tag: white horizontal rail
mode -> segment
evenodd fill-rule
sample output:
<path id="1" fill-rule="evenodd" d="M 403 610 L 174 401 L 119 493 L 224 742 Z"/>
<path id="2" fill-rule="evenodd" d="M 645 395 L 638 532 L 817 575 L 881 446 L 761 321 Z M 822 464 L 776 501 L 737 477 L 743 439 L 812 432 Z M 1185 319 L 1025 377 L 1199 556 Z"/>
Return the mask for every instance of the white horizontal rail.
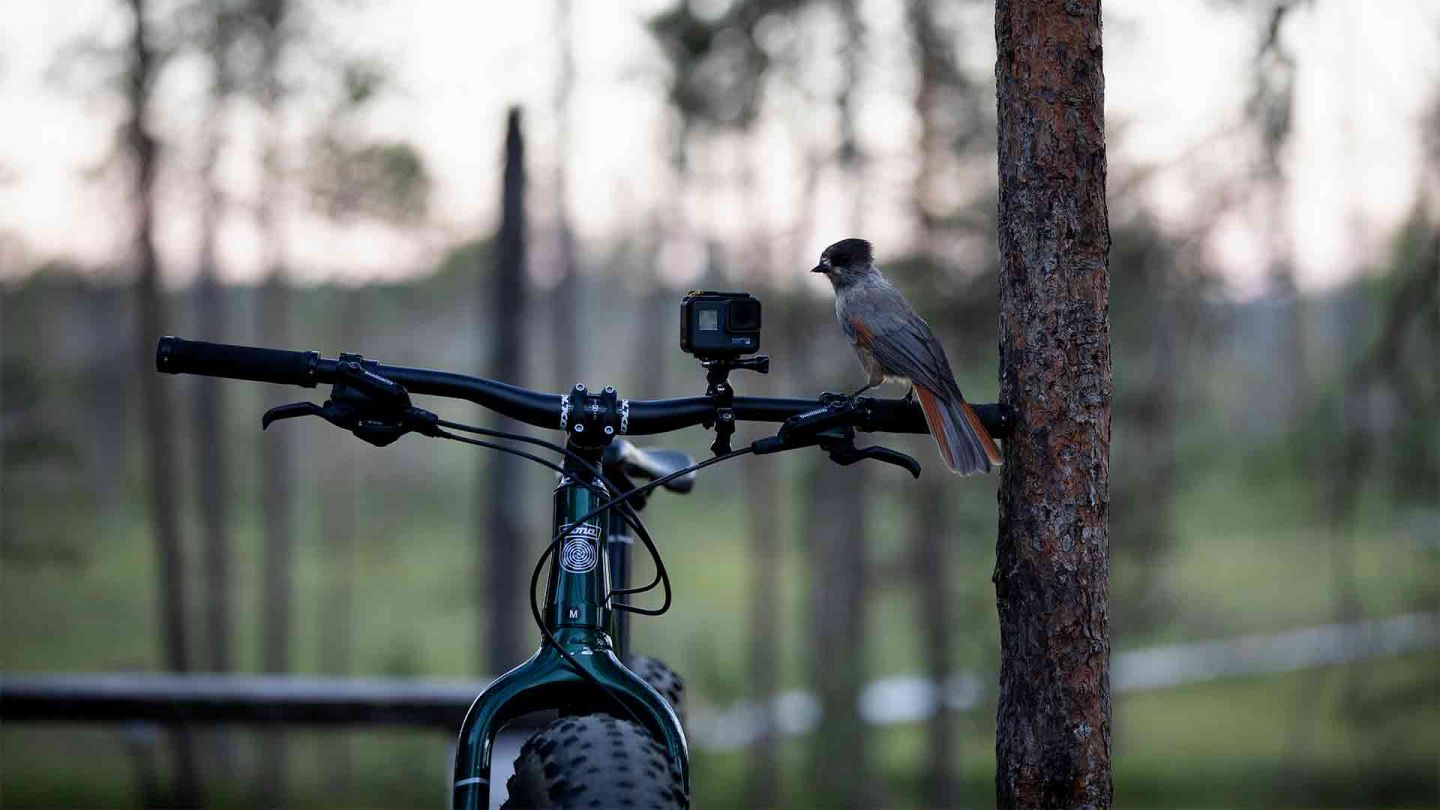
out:
<path id="1" fill-rule="evenodd" d="M 1418 613 L 1349 624 L 1330 624 L 1268 634 L 1253 634 L 1233 638 L 1155 646 L 1114 654 L 1111 664 L 1112 693 L 1139 692 L 1240 677 L 1287 672 L 1440 647 L 1440 613 Z M 867 683 L 860 696 L 860 714 L 866 723 L 882 726 L 914 723 L 933 715 L 941 703 L 949 710 L 965 710 L 977 707 L 986 693 L 984 682 L 974 673 L 962 672 L 949 678 L 943 689 L 926 677 L 911 675 L 886 677 Z M 694 745 L 711 750 L 732 750 L 747 747 L 766 731 L 767 718 L 756 701 L 741 701 L 720 709 L 690 708 L 690 732 Z M 816 729 L 822 715 L 818 699 L 809 692 L 792 690 L 774 696 L 768 721 L 778 736 L 800 735 Z"/>

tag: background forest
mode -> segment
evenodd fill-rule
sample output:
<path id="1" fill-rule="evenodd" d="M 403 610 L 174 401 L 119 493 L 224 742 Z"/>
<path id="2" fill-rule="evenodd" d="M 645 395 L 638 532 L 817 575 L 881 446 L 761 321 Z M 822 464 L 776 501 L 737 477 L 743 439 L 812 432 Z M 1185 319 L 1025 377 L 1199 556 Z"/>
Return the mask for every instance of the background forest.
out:
<path id="1" fill-rule="evenodd" d="M 551 473 L 417 436 L 378 450 L 314 420 L 258 430 L 264 408 L 318 393 L 153 374 L 157 335 L 308 349 L 489 376 L 541 390 L 611 384 L 633 399 L 703 394 L 704 372 L 678 349 L 676 308 L 687 288 L 747 289 L 764 300 L 770 375 L 735 376 L 740 393 L 805 396 L 857 387 L 861 374 L 834 324 L 829 291 L 806 272 L 824 245 L 850 234 L 874 239 L 880 263 L 942 336 L 969 399 L 996 397 L 996 191 L 993 6 L 977 0 L 695 0 L 584 4 L 554 0 L 520 12 L 384 0 L 99 0 L 25 12 L 0 40 L 0 98 L 19 113 L 0 149 L 0 666 L 5 675 L 176 670 L 481 681 L 523 659 L 536 636 L 520 594 L 549 523 Z M 1116 0 L 1106 5 L 1114 397 L 1111 574 L 1116 800 L 1127 807 L 1435 807 L 1440 800 L 1440 46 L 1440 13 L 1427 2 L 1196 0 L 1159 11 Z M 645 514 L 676 585 L 676 604 L 664 618 L 635 620 L 636 646 L 672 664 L 687 680 L 697 807 L 991 807 L 998 633 L 994 607 L 995 478 L 948 478 L 924 436 L 891 441 L 927 466 L 918 483 L 891 467 L 834 467 L 817 453 L 747 459 L 702 472 L 693 495 L 655 497 Z M 210 806 L 432 806 L 444 803 L 453 739 L 430 730 L 229 727 L 199 731 L 178 747 L 161 727 L 0 724 L 0 805 L 23 807 L 160 803 L 188 773 Z M 499 251 L 502 166 L 523 167 L 525 223 Z M 708 434 L 667 435 L 663 443 L 705 456 Z M 427 404 L 453 419 L 493 421 L 456 403 Z"/>

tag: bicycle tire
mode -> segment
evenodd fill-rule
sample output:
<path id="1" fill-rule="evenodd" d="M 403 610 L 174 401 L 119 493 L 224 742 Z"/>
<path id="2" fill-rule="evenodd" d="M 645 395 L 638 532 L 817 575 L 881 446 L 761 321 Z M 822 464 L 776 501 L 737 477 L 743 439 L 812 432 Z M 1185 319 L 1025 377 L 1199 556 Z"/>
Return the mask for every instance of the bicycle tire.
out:
<path id="1" fill-rule="evenodd" d="M 628 668 L 659 693 L 671 707 L 681 722 L 682 729 L 685 725 L 684 696 L 684 683 L 682 678 L 661 660 L 646 656 L 636 655 L 631 657 L 626 661 Z"/>
<path id="2" fill-rule="evenodd" d="M 679 771 L 668 761 L 665 748 L 645 730 L 631 722 L 607 715 L 585 715 L 558 719 L 527 739 L 515 763 L 515 772 L 506 783 L 508 796 L 502 810 L 607 810 L 611 808 L 633 808 L 637 810 L 684 810 L 689 807 Z"/>

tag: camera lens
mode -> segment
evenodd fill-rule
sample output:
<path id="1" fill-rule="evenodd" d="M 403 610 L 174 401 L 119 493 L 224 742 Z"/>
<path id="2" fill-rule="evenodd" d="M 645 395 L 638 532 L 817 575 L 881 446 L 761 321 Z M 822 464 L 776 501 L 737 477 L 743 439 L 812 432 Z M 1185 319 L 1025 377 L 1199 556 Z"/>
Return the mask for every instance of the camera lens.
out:
<path id="1" fill-rule="evenodd" d="M 728 311 L 728 325 L 730 329 L 738 331 L 754 331 L 760 329 L 760 305 L 758 301 L 750 300 L 731 301 Z"/>

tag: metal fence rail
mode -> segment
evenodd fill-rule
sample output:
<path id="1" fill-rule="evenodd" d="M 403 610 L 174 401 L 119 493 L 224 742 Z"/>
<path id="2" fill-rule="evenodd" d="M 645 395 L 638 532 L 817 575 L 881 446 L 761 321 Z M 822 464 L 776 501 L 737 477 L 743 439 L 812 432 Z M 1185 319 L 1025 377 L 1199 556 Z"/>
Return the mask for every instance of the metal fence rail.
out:
<path id="1" fill-rule="evenodd" d="M 486 681 L 434 681 L 229 675 L 96 674 L 90 675 L 0 676 L 0 720 L 75 723 L 141 722 L 211 724 L 384 725 L 457 730 L 471 702 L 485 686 Z M 1363 659 L 1440 648 L 1440 613 L 1421 613 L 1350 624 L 1332 624 L 1274 633 L 1145 648 L 1115 653 L 1112 662 L 1112 687 L 1116 693 L 1148 691 L 1230 678 L 1287 672 Z M 813 695 L 798 690 L 774 696 L 769 713 L 750 700 L 723 707 L 691 706 L 689 730 L 693 745 L 721 751 L 743 747 L 769 729 L 784 736 L 812 731 L 819 719 L 819 704 Z M 960 711 L 978 706 L 986 686 L 974 673 L 956 673 L 943 688 L 921 676 L 898 676 L 873 680 L 861 691 L 861 713 L 867 722 L 882 726 L 918 722 L 943 707 Z"/>
<path id="2" fill-rule="evenodd" d="M 458 729 L 469 706 L 487 683 L 483 681 L 436 681 L 201 674 L 180 675 L 139 673 L 42 676 L 0 676 L 0 717 L 7 721 L 35 721 L 80 723 L 146 721 L 152 722 L 354 725 L 399 725 Z"/>

